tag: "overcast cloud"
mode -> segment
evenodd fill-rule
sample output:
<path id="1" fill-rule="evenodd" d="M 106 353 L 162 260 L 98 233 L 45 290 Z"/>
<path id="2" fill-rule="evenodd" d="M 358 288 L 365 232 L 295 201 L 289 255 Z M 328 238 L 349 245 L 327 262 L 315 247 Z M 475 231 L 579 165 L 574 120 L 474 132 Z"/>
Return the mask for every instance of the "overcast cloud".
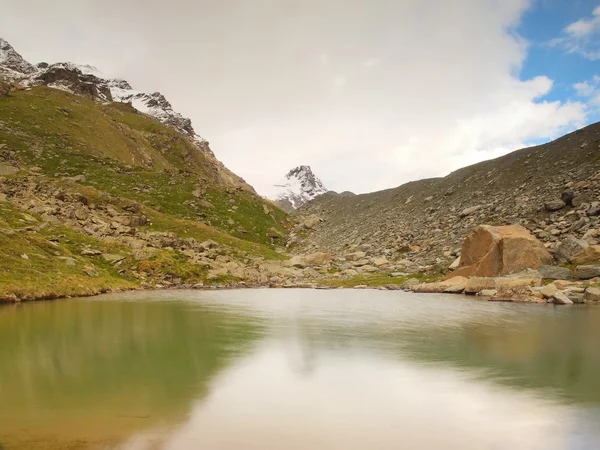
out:
<path id="1" fill-rule="evenodd" d="M 216 0 L 212 1 L 102 0 L 4 0 L 0 17 L 0 34 L 31 62 L 67 60 L 93 64 L 106 73 L 127 79 L 136 89 L 163 92 L 178 111 L 191 118 L 198 133 L 207 139 L 218 158 L 266 195 L 272 193 L 271 185 L 296 164 L 310 164 L 329 189 L 364 192 L 393 187 L 418 178 L 444 175 L 464 165 L 506 153 L 530 141 L 552 137 L 586 123 L 584 103 L 536 102 L 552 89 L 553 81 L 544 76 L 521 82 L 518 72 L 527 54 L 527 44 L 513 31 L 530 3 L 526 0 Z"/>

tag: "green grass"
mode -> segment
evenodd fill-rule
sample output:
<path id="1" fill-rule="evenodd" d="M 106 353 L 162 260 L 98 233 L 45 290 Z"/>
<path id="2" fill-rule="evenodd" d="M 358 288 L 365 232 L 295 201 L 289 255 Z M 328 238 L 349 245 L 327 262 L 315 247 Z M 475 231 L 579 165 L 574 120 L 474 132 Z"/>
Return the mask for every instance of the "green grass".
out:
<path id="1" fill-rule="evenodd" d="M 237 238 L 272 248 L 283 245 L 288 223 L 286 214 L 253 193 L 234 188 L 224 182 L 211 158 L 195 147 L 187 137 L 149 117 L 138 113 L 128 105 L 115 103 L 102 105 L 87 99 L 49 88 L 37 87 L 30 91 L 19 91 L 0 101 L 0 144 L 5 144 L 25 164 L 40 167 L 43 173 L 51 177 L 86 175 L 85 184 L 112 195 L 135 201 L 175 217 L 204 223 Z M 203 191 L 200 200 L 192 194 L 197 186 Z M 269 215 L 264 213 L 264 204 L 273 212 Z"/>
<path id="2" fill-rule="evenodd" d="M 442 275 L 417 274 L 413 274 L 402 277 L 390 277 L 389 274 L 376 273 L 374 274 L 363 274 L 354 276 L 346 279 L 332 278 L 325 278 L 318 283 L 324 286 L 351 288 L 355 286 L 364 285 L 371 287 L 376 287 L 390 285 L 402 285 L 411 278 L 414 278 L 424 283 L 437 281 L 441 279 Z"/>
<path id="3" fill-rule="evenodd" d="M 31 215 L 23 213 L 7 203 L 0 203 L 0 301 L 13 299 L 29 300 L 67 296 L 95 294 L 109 290 L 134 288 L 138 284 L 121 276 L 117 269 L 100 257 L 85 257 L 80 255 L 82 249 L 90 246 L 103 252 L 122 254 L 124 249 L 121 245 L 105 243 L 62 226 L 47 226 L 37 231 L 27 231 L 28 227 L 39 227 L 42 223 Z M 74 266 L 67 265 L 65 258 L 73 258 L 76 262 Z M 85 273 L 86 268 L 95 274 L 92 278 Z"/>

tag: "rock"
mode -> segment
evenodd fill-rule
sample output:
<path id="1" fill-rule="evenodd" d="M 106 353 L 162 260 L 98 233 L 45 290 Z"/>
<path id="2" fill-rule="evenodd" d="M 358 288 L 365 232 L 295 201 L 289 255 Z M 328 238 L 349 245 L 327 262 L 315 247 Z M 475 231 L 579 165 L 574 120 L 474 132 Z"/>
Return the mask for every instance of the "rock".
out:
<path id="1" fill-rule="evenodd" d="M 581 293 L 569 290 L 565 292 L 566 296 L 575 304 L 581 304 L 585 303 L 583 293 Z"/>
<path id="2" fill-rule="evenodd" d="M 600 245 L 593 245 L 584 249 L 578 254 L 572 257 L 571 263 L 578 265 L 594 262 L 600 261 Z"/>
<path id="3" fill-rule="evenodd" d="M 29 258 L 27 254 L 21 254 L 21 258 L 26 260 L 30 259 Z"/>
<path id="4" fill-rule="evenodd" d="M 596 277 L 600 277 L 600 265 L 581 265 L 577 267 L 576 272 L 579 279 L 585 280 L 590 279 Z"/>
<path id="5" fill-rule="evenodd" d="M 380 267 L 388 264 L 390 262 L 385 258 L 382 257 L 378 258 L 373 258 L 371 263 L 377 267 Z"/>
<path id="6" fill-rule="evenodd" d="M 112 264 L 115 264 L 125 259 L 125 257 L 121 255 L 111 254 L 104 253 L 106 254 L 102 254 L 102 258 L 106 261 Z"/>
<path id="7" fill-rule="evenodd" d="M 499 289 L 497 294 L 487 299 L 490 301 L 512 302 L 533 303 L 538 303 L 544 301 L 544 299 L 542 295 L 528 286 L 519 286 L 515 287 Z"/>
<path id="8" fill-rule="evenodd" d="M 98 274 L 95 268 L 91 266 L 86 266 L 83 270 L 84 273 L 88 276 L 92 278 L 96 277 Z"/>
<path id="9" fill-rule="evenodd" d="M 470 277 L 468 280 L 464 290 L 465 294 L 476 294 L 484 290 L 496 289 L 496 283 L 494 278 L 486 277 Z"/>
<path id="10" fill-rule="evenodd" d="M 304 220 L 303 225 L 306 229 L 312 229 L 322 221 L 321 217 L 316 216 L 312 216 Z"/>
<path id="11" fill-rule="evenodd" d="M 80 254 L 83 256 L 94 256 L 101 255 L 102 252 L 98 250 L 92 249 L 83 249 Z"/>
<path id="12" fill-rule="evenodd" d="M 573 276 L 571 271 L 567 268 L 557 266 L 547 265 L 543 265 L 538 268 L 538 271 L 544 279 L 555 280 L 565 280 L 572 279 Z"/>
<path id="13" fill-rule="evenodd" d="M 551 283 L 543 287 L 540 291 L 545 298 L 552 298 L 552 297 L 558 290 L 559 289 L 555 285 Z"/>
<path id="14" fill-rule="evenodd" d="M 20 169 L 11 165 L 5 164 L 0 162 L 0 176 L 12 175 L 17 173 L 21 170 Z"/>
<path id="15" fill-rule="evenodd" d="M 552 297 L 553 303 L 556 304 L 560 304 L 564 305 L 573 304 L 572 300 L 569 299 L 566 294 L 563 293 L 559 291 L 557 291 Z"/>
<path id="16" fill-rule="evenodd" d="M 564 190 L 561 195 L 561 200 L 567 205 L 572 205 L 573 203 L 573 199 L 575 198 L 575 194 L 573 190 L 569 188 L 569 189 Z"/>
<path id="17" fill-rule="evenodd" d="M 421 281 L 415 278 L 410 278 L 401 285 L 403 286 L 401 287 L 410 289 L 411 288 L 414 286 L 422 284 L 421 283 Z"/>
<path id="18" fill-rule="evenodd" d="M 369 287 L 366 285 L 357 285 L 352 288 L 356 289 L 366 289 Z"/>
<path id="19" fill-rule="evenodd" d="M 561 209 L 565 207 L 566 203 L 562 200 L 554 200 L 547 202 L 544 204 L 544 208 L 548 211 L 556 211 Z"/>
<path id="20" fill-rule="evenodd" d="M 294 256 L 289 260 L 285 262 L 285 266 L 300 268 L 304 268 L 308 266 L 308 263 L 305 256 Z"/>
<path id="21" fill-rule="evenodd" d="M 414 292 L 421 293 L 460 293 L 464 291 L 468 280 L 464 277 L 458 276 L 443 281 L 431 283 L 425 283 L 411 286 L 411 288 Z"/>
<path id="22" fill-rule="evenodd" d="M 485 289 L 477 293 L 478 296 L 491 297 L 497 295 L 498 291 L 495 289 Z"/>
<path id="23" fill-rule="evenodd" d="M 462 218 L 470 215 L 476 212 L 482 208 L 482 205 L 475 205 L 477 206 L 470 207 L 463 210 L 462 209 L 461 213 L 458 215 Z"/>
<path id="24" fill-rule="evenodd" d="M 587 212 L 588 216 L 599 216 L 600 214 L 600 204 L 595 204 L 597 205 L 592 204 L 592 205 L 588 210 Z"/>
<path id="25" fill-rule="evenodd" d="M 478 227 L 464 240 L 461 251 L 461 259 L 459 268 L 449 276 L 468 276 L 491 277 L 516 273 L 529 268 L 537 269 L 542 265 L 547 265 L 551 263 L 553 258 L 540 241 L 535 238 L 527 229 L 519 225 L 500 226 L 496 227 L 484 225 Z"/>
<path id="26" fill-rule="evenodd" d="M 516 278 L 500 277 L 494 279 L 496 289 L 503 290 L 521 287 L 540 287 L 542 284 L 542 277 L 522 278 Z"/>
<path id="27" fill-rule="evenodd" d="M 358 251 L 359 252 L 350 253 L 345 255 L 344 258 L 349 261 L 357 261 L 362 259 L 366 257 L 366 252 L 362 252 Z"/>
<path id="28" fill-rule="evenodd" d="M 587 302 L 600 302 L 600 288 L 599 288 L 590 287 L 586 289 L 584 296 L 584 300 Z"/>
<path id="29" fill-rule="evenodd" d="M 572 258 L 579 254 L 589 246 L 586 240 L 578 239 L 571 235 L 567 235 L 563 240 L 558 247 L 556 251 L 554 256 L 557 261 L 564 263 L 572 263 Z"/>
<path id="30" fill-rule="evenodd" d="M 321 252 L 317 252 L 305 256 L 305 260 L 308 265 L 321 265 L 329 262 L 333 260 L 333 255 L 329 253 Z"/>
<path id="31" fill-rule="evenodd" d="M 458 268 L 460 265 L 461 258 L 459 255 L 449 267 L 450 270 L 454 270 Z"/>
<path id="32" fill-rule="evenodd" d="M 397 278 L 400 277 L 408 276 L 409 274 L 405 272 L 393 272 L 389 274 L 389 277 Z"/>

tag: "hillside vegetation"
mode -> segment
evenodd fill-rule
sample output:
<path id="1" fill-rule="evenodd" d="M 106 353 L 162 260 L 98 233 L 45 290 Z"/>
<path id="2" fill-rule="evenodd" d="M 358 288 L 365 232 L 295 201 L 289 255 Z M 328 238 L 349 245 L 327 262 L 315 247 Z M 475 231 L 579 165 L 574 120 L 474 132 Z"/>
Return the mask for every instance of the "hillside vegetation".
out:
<path id="1" fill-rule="evenodd" d="M 133 109 L 129 104 L 101 102 L 44 86 L 36 86 L 31 89 L 13 90 L 0 101 L 0 299 L 30 299 L 101 292 L 105 290 L 137 287 L 140 283 L 167 284 L 253 282 L 259 279 L 261 261 L 284 259 L 275 249 L 286 241 L 287 214 L 258 196 L 250 186 L 223 166 L 214 156 L 206 143 L 193 141 L 187 135 Z M 244 273 L 250 268 L 258 273 Z"/>

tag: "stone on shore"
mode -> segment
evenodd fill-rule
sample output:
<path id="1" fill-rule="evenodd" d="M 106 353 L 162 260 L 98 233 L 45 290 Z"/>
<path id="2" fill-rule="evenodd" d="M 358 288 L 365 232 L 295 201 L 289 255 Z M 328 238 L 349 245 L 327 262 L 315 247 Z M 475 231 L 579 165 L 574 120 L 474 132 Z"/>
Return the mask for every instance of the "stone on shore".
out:
<path id="1" fill-rule="evenodd" d="M 419 284 L 411 286 L 411 288 L 414 292 L 421 293 L 462 293 L 464 290 L 467 283 L 467 278 L 458 276 L 460 277 L 454 277 L 447 280 L 436 282 Z"/>
<path id="2" fill-rule="evenodd" d="M 600 302 L 600 288 L 599 288 L 590 287 L 586 289 L 584 296 L 584 300 L 587 302 Z"/>
<path id="3" fill-rule="evenodd" d="M 572 300 L 569 299 L 567 295 L 562 292 L 558 291 L 552 296 L 553 303 L 556 304 L 561 304 L 565 305 L 569 304 L 573 304 Z"/>
<path id="4" fill-rule="evenodd" d="M 466 276 L 493 277 L 520 272 L 529 268 L 536 269 L 543 265 L 549 265 L 553 259 L 547 249 L 526 229 L 519 225 L 500 226 L 496 227 L 484 225 L 476 228 L 473 233 L 464 240 L 461 252 L 461 260 L 459 268 L 449 276 Z"/>

